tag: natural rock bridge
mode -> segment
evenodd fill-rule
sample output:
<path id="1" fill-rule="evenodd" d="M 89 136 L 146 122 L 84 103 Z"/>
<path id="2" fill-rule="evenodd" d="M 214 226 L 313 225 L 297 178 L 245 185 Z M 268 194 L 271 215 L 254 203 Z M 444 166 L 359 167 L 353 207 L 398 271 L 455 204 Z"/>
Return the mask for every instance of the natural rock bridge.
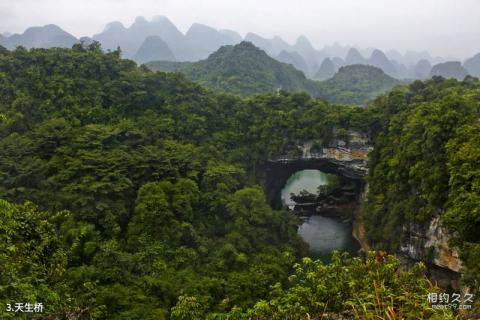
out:
<path id="1" fill-rule="evenodd" d="M 272 206 L 277 207 L 280 202 L 280 192 L 291 175 L 298 171 L 308 169 L 316 169 L 326 173 L 336 174 L 345 182 L 355 185 L 357 197 L 357 204 L 361 201 L 360 197 L 365 191 L 365 178 L 368 172 L 367 162 L 368 154 L 373 148 L 369 145 L 367 135 L 358 132 L 348 131 L 345 140 L 335 139 L 327 146 L 319 148 L 312 148 L 312 142 L 298 143 L 298 147 L 303 153 L 298 156 L 279 156 L 272 158 L 265 162 L 261 171 L 260 180 L 268 199 Z M 426 261 L 428 266 L 428 275 L 443 287 L 459 288 L 460 271 L 462 264 L 457 251 L 448 245 L 450 236 L 447 231 L 442 227 L 438 216 L 434 216 L 432 220 L 422 224 L 413 222 L 404 226 L 404 239 L 398 253 L 411 261 Z M 359 227 L 359 222 L 354 220 L 354 231 L 358 235 L 363 226 Z"/>
<path id="2" fill-rule="evenodd" d="M 275 204 L 281 190 L 290 176 L 298 171 L 308 169 L 316 169 L 326 173 L 332 173 L 337 175 L 344 180 L 351 180 L 363 185 L 364 179 L 368 171 L 367 164 L 368 153 L 373 149 L 368 143 L 368 137 L 360 132 L 348 131 L 346 140 L 334 139 L 328 147 L 317 148 L 313 153 L 312 148 L 312 142 L 307 142 L 299 143 L 298 147 L 302 150 L 302 156 L 278 156 L 270 159 L 264 164 L 263 171 L 262 183 L 270 203 Z"/>

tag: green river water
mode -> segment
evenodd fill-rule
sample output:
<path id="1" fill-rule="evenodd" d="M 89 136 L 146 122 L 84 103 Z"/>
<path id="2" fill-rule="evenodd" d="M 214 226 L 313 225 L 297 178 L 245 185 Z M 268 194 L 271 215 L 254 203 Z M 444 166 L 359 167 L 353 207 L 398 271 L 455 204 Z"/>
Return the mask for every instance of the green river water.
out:
<path id="1" fill-rule="evenodd" d="M 337 218 L 315 215 L 302 218 L 303 224 L 299 227 L 298 232 L 305 242 L 309 244 L 311 256 L 315 258 L 319 258 L 325 262 L 329 262 L 332 251 L 336 250 L 341 251 L 347 251 L 354 255 L 356 255 L 359 248 L 359 244 L 352 235 L 352 225 Z M 282 204 L 292 209 L 295 203 L 290 197 L 290 193 L 298 194 L 303 190 L 313 193 L 317 193 L 317 190 L 320 185 L 327 185 L 336 181 L 336 176 L 324 173 L 318 170 L 303 170 L 297 172 L 290 177 L 281 192 Z"/>

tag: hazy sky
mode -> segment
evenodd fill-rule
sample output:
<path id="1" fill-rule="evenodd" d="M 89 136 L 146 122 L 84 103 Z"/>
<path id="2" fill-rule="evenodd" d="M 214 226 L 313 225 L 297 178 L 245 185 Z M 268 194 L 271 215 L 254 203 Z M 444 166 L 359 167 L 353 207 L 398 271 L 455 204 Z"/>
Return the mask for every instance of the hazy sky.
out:
<path id="1" fill-rule="evenodd" d="M 0 32 L 23 32 L 27 27 L 54 23 L 76 36 L 90 36 L 101 31 L 108 22 L 116 20 L 129 26 L 136 16 L 142 15 L 149 19 L 156 15 L 166 15 L 184 33 L 194 21 L 215 27 L 232 29 L 244 34 L 251 31 L 267 37 L 278 35 L 291 43 L 301 34 L 306 35 L 318 49 L 335 42 L 363 47 L 374 46 L 382 49 L 415 50 L 429 50 L 433 55 L 452 56 L 464 58 L 480 51 L 480 0 L 240 0 L 41 0 L 0 0 Z"/>

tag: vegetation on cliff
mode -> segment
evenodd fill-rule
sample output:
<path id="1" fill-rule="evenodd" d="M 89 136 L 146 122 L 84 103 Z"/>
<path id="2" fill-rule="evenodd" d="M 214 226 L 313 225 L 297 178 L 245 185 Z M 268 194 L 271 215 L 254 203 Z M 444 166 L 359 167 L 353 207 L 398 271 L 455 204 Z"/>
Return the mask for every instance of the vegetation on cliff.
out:
<path id="1" fill-rule="evenodd" d="M 230 96 L 214 95 L 176 74 L 155 73 L 137 68 L 134 62 L 120 59 L 118 52 L 103 54 L 97 44 L 86 47 L 78 44 L 71 49 L 0 50 L 0 150 L 0 197 L 10 202 L 2 202 L 2 269 L 1 302 L 5 304 L 27 299 L 45 302 L 47 313 L 87 309 L 94 318 L 161 318 L 167 316 L 181 294 L 200 296 L 207 310 L 228 310 L 234 306 L 247 308 L 266 295 L 271 284 L 286 281 L 291 266 L 300 251 L 295 219 L 289 213 L 272 211 L 265 201 L 264 192 L 253 183 L 252 174 L 257 163 L 290 147 L 297 140 L 315 136 L 321 131 L 328 140 L 329 127 L 336 125 L 350 126 L 358 121 L 359 111 L 349 108 L 341 115 L 334 106 L 312 100 L 307 95 L 270 95 L 243 100 Z M 2 309 L 2 317 L 15 316 Z"/>
<path id="2" fill-rule="evenodd" d="M 381 69 L 373 66 L 357 64 L 341 67 L 339 70 L 332 78 L 319 83 L 319 87 L 318 96 L 332 103 L 345 104 L 362 104 L 382 94 L 400 84 L 401 82 L 384 73 Z"/>
<path id="3" fill-rule="evenodd" d="M 242 96 L 248 96 L 254 94 L 275 92 L 279 89 L 290 92 L 305 92 L 314 97 L 321 98 L 332 103 L 351 104 L 360 105 L 392 88 L 401 82 L 387 75 L 380 69 L 372 66 L 362 65 L 353 65 L 340 68 L 339 72 L 331 79 L 324 81 L 314 81 L 306 78 L 302 72 L 297 70 L 291 65 L 279 62 L 269 56 L 265 52 L 248 42 L 243 42 L 234 46 L 224 46 L 204 60 L 195 63 L 185 62 L 153 61 L 145 65 L 152 70 L 167 72 L 180 72 L 188 78 L 216 91 L 225 92 Z"/>
<path id="4" fill-rule="evenodd" d="M 255 180 L 257 165 L 269 157 L 291 150 L 296 141 L 316 139 L 328 143 L 333 127 L 366 129 L 374 119 L 379 133 L 386 119 L 371 116 L 370 110 L 334 105 L 311 99 L 308 95 L 283 92 L 241 99 L 233 95 L 214 94 L 176 74 L 152 72 L 120 58 L 118 52 L 103 53 L 96 43 L 88 46 L 76 45 L 71 49 L 0 50 L 0 199 L 0 274 L 0 302 L 4 305 L 21 301 L 44 302 L 47 316 L 65 318 L 69 315 L 89 319 L 240 319 L 253 315 L 259 319 L 291 315 L 292 320 L 302 318 L 307 311 L 350 312 L 364 314 L 391 312 L 419 315 L 436 315 L 425 303 L 428 285 L 420 273 L 396 274 L 397 263 L 389 258 L 382 262 L 337 257 L 336 263 L 327 266 L 308 260 L 295 264 L 302 253 L 302 245 L 296 233 L 298 221 L 287 212 L 271 210 Z M 464 100 L 475 94 L 476 81 L 457 86 L 471 86 Z M 457 152 L 450 162 L 461 161 L 469 154 Z M 453 183 L 460 183 L 466 174 L 458 171 Z M 14 314 L 1 309 L 2 318 L 15 318 Z M 466 136 L 477 129 L 466 127 L 461 132 Z M 305 294 L 317 297 L 304 301 Z M 468 236 L 470 230 L 458 230 Z M 449 146 L 452 151 L 462 145 Z"/>
<path id="5" fill-rule="evenodd" d="M 458 246 L 461 250 L 461 258 L 465 262 L 467 275 L 464 280 L 475 289 L 479 288 L 480 241 L 480 151 L 478 140 L 480 129 L 480 83 L 478 79 L 468 78 L 462 82 L 435 77 L 425 82 L 416 81 L 407 87 L 400 88 L 375 101 L 370 111 L 374 133 L 374 151 L 370 154 L 369 171 L 369 194 L 365 217 L 368 238 L 377 246 L 394 252 L 405 238 L 406 234 L 402 228 L 412 223 L 426 223 L 435 215 L 440 215 L 443 223 L 451 232 L 454 237 L 452 245 Z"/>
<path id="6" fill-rule="evenodd" d="M 307 79 L 303 73 L 290 65 L 279 62 L 270 57 L 264 52 L 249 42 L 243 42 L 234 46 L 224 46 L 212 54 L 207 59 L 194 63 L 183 63 L 151 62 L 146 65 L 153 70 L 170 71 L 170 70 L 179 71 L 185 74 L 188 79 L 199 82 L 201 84 L 216 90 L 243 95 L 249 95 L 257 93 L 274 92 L 278 89 L 294 92 L 304 91 L 315 95 L 315 89 L 314 82 Z"/>

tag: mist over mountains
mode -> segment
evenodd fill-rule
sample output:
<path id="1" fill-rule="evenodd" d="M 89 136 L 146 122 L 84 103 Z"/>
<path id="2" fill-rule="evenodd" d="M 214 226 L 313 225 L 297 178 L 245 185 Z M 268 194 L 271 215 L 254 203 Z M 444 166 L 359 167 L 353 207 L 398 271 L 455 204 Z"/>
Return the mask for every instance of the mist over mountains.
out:
<path id="1" fill-rule="evenodd" d="M 244 38 L 234 30 L 218 30 L 209 26 L 196 23 L 184 34 L 166 16 L 155 16 L 151 21 L 139 16 L 128 28 L 118 21 L 109 23 L 103 31 L 90 37 L 77 38 L 55 25 L 48 25 L 41 27 L 30 27 L 21 34 L 12 34 L 4 33 L 0 35 L 0 44 L 8 49 L 13 49 L 18 46 L 29 48 L 69 47 L 81 41 L 87 42 L 98 41 L 104 50 L 115 50 L 120 47 L 123 57 L 135 60 L 138 64 L 153 61 L 165 61 L 194 62 L 205 59 L 221 47 L 227 45 L 234 45 L 244 41 L 250 42 L 278 61 L 292 65 L 304 73 L 307 78 L 321 80 L 331 78 L 341 67 L 351 65 L 371 65 L 381 69 L 389 76 L 399 79 L 424 79 L 434 75 L 439 75 L 449 78 L 461 78 L 469 74 L 475 76 L 480 76 L 480 53 L 464 61 L 452 61 L 439 57 L 433 57 L 426 51 L 419 52 L 407 51 L 404 55 L 395 50 L 382 51 L 376 48 L 358 48 L 335 44 L 319 49 L 315 48 L 306 36 L 300 36 L 294 44 L 290 44 L 279 37 L 266 38 L 254 33 L 247 33 Z"/>
<path id="2" fill-rule="evenodd" d="M 281 90 L 292 92 L 305 92 L 313 97 L 340 104 L 346 104 L 363 105 L 368 101 L 400 84 L 400 81 L 384 73 L 381 69 L 371 65 L 363 65 L 359 64 L 343 66 L 334 74 L 334 65 L 327 57 L 322 64 L 321 70 L 330 69 L 331 77 L 323 81 L 316 81 L 306 78 L 303 72 L 296 69 L 293 65 L 277 61 L 264 51 L 248 41 L 243 41 L 239 44 L 223 46 L 206 59 L 194 62 L 153 61 L 145 64 L 149 69 L 157 71 L 182 73 L 187 79 L 194 81 L 217 92 L 231 93 L 242 96 L 247 96 Z"/>

